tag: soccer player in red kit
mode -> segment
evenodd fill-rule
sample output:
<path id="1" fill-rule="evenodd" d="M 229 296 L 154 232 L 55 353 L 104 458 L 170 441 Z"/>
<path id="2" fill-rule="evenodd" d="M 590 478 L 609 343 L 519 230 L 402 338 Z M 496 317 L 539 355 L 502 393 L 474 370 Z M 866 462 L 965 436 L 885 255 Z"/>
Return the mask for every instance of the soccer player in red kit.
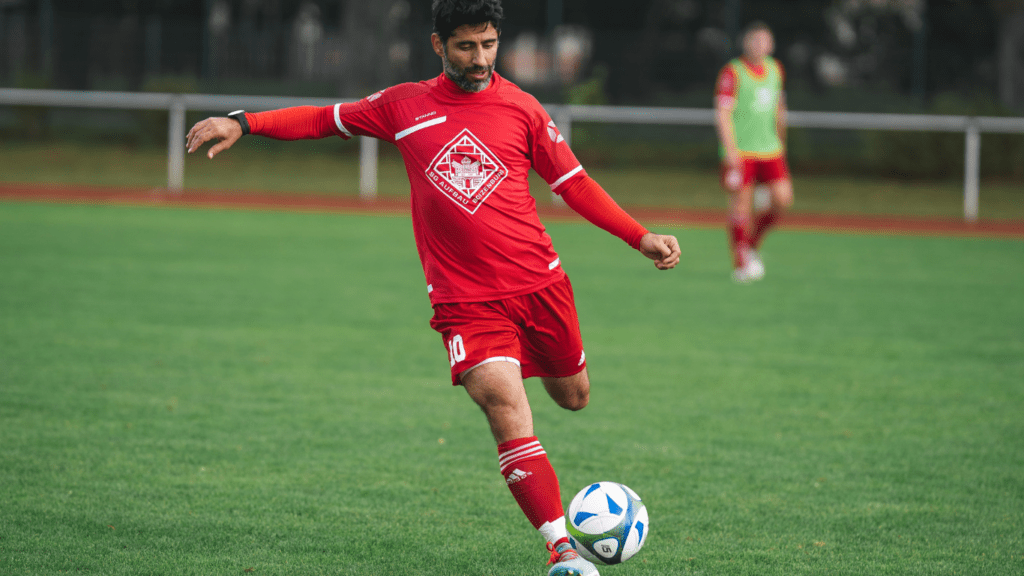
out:
<path id="1" fill-rule="evenodd" d="M 432 7 L 435 29 L 430 39 L 445 71 L 435 79 L 390 87 L 355 103 L 322 107 L 297 107 L 259 113 L 237 112 L 226 118 L 210 118 L 196 124 L 188 133 L 188 151 L 193 152 L 209 140 L 219 140 L 207 153 L 211 159 L 247 133 L 281 139 L 370 136 L 396 144 L 403 156 L 411 186 L 411 209 L 414 234 L 434 314 L 430 325 L 441 334 L 448 355 L 453 385 L 461 385 L 484 412 L 498 446 L 499 468 L 520 508 L 548 542 L 552 576 L 593 576 L 598 571 L 569 546 L 557 478 L 533 427 L 532 414 L 522 379 L 540 376 L 546 390 L 558 405 L 574 412 L 587 406 L 590 386 L 571 286 L 539 218 L 528 188 L 527 175 L 532 167 L 571 208 L 650 258 L 659 270 L 674 268 L 681 254 L 675 237 L 650 233 L 627 214 L 588 176 L 539 102 L 493 71 L 503 13 L 499 0 L 435 0 Z"/>

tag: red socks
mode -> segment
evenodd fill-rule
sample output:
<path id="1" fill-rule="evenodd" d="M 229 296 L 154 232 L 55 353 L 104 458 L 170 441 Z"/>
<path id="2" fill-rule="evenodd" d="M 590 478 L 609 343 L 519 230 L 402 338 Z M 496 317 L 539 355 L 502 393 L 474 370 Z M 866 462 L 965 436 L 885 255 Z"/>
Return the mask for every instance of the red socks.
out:
<path id="1" fill-rule="evenodd" d="M 765 234 L 771 227 L 775 225 L 780 218 L 781 214 L 775 210 L 769 210 L 759 215 L 756 219 L 754 227 L 754 232 L 750 240 L 750 244 L 755 250 L 759 248 L 761 242 Z"/>
<path id="2" fill-rule="evenodd" d="M 734 268 L 739 268 L 745 265 L 746 261 L 746 257 L 744 253 L 750 245 L 748 235 L 749 221 L 745 218 L 731 217 L 729 225 L 730 235 L 730 246 L 733 254 L 734 264 Z"/>
<path id="3" fill-rule="evenodd" d="M 564 515 L 557 477 L 538 439 L 534 436 L 507 441 L 498 445 L 499 459 L 499 467 L 513 496 L 533 526 L 541 532 L 550 543 L 565 537 Z"/>

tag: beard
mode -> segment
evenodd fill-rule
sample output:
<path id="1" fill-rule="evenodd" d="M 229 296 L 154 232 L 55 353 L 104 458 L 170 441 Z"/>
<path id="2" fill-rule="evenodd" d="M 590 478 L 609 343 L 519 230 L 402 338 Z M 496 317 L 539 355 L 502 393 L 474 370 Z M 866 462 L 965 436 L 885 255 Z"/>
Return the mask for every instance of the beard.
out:
<path id="1" fill-rule="evenodd" d="M 494 65 L 486 66 L 487 67 L 474 65 L 464 68 L 460 68 L 448 59 L 447 46 L 443 50 L 442 62 L 445 74 L 460 88 L 465 91 L 473 93 L 480 92 L 488 88 L 492 77 Z M 467 74 L 484 72 L 488 73 L 483 80 L 476 81 L 469 78 Z"/>

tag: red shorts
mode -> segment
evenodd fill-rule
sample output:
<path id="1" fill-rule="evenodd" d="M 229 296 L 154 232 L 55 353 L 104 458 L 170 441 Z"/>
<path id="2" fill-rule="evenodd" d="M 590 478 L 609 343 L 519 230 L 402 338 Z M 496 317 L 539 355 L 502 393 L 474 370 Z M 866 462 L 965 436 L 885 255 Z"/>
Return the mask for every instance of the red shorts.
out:
<path id="1" fill-rule="evenodd" d="M 430 324 L 432 328 L 441 334 L 449 357 L 453 385 L 460 385 L 460 374 L 483 364 L 496 361 L 512 362 L 520 366 L 523 378 L 535 377 L 562 377 L 576 374 L 585 368 L 585 358 L 571 284 L 567 276 L 560 281 L 533 293 L 501 300 L 485 302 L 436 304 Z"/>
<path id="2" fill-rule="evenodd" d="M 744 158 L 741 167 L 736 170 L 732 170 L 726 165 L 721 166 L 721 183 L 724 188 L 730 191 L 736 191 L 743 187 L 759 183 L 770 183 L 790 177 L 788 166 L 784 155 L 770 159 Z"/>

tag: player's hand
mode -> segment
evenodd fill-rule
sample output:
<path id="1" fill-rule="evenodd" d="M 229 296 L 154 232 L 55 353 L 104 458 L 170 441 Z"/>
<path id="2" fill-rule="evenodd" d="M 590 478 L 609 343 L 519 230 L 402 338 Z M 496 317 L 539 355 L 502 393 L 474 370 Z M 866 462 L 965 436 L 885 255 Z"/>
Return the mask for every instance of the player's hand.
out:
<path id="1" fill-rule="evenodd" d="M 212 140 L 219 140 L 219 142 L 211 147 L 206 155 L 211 159 L 218 153 L 232 146 L 243 134 L 239 122 L 231 118 L 223 117 L 211 117 L 199 122 L 191 128 L 187 135 L 187 153 L 192 153 L 205 143 Z"/>
<path id="2" fill-rule="evenodd" d="M 726 148 L 723 162 L 725 167 L 724 184 L 727 189 L 733 192 L 738 191 L 742 185 L 743 175 L 743 161 L 738 151 L 734 148 Z"/>
<path id="3" fill-rule="evenodd" d="M 642 237 L 639 248 L 640 252 L 650 259 L 654 261 L 656 267 L 661 270 L 667 270 L 675 267 L 679 263 L 681 251 L 677 240 L 674 236 L 668 235 L 660 235 L 649 232 Z"/>

